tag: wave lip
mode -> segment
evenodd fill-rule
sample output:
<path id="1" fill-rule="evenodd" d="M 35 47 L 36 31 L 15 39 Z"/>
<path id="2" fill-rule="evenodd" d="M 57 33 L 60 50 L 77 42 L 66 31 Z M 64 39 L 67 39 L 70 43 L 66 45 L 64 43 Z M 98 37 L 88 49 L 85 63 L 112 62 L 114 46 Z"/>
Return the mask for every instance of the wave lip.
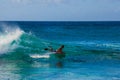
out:
<path id="1" fill-rule="evenodd" d="M 14 49 L 17 47 L 18 41 L 20 37 L 24 32 L 25 31 L 23 31 L 19 28 L 18 27 L 14 28 L 15 27 L 11 28 L 13 27 L 4 27 L 4 28 L 1 34 L 0 35 L 0 51 L 1 55 L 3 53 L 5 53 Z"/>

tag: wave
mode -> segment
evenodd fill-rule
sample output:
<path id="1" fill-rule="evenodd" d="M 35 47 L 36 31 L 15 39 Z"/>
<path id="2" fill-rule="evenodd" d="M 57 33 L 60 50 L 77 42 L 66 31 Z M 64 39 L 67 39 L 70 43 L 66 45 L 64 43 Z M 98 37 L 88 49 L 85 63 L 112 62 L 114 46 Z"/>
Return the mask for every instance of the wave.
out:
<path id="1" fill-rule="evenodd" d="M 23 31 L 18 27 L 14 26 L 16 27 L 11 27 L 6 25 L 2 25 L 4 26 L 1 26 L 1 30 L 2 30 L 0 34 L 0 54 L 6 53 L 15 49 L 16 48 L 17 48 L 18 43 L 19 45 L 19 40 L 20 36 L 25 32 Z M 13 43 L 14 43 L 14 44 L 13 45 Z"/>

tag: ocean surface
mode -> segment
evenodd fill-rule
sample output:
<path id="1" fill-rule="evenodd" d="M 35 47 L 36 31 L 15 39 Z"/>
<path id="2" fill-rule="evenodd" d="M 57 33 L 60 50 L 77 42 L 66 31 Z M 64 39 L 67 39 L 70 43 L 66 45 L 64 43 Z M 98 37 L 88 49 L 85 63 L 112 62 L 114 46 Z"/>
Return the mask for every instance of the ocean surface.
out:
<path id="1" fill-rule="evenodd" d="M 120 22 L 35 22 L 29 21 L 31 22 L 13 21 L 12 22 L 6 21 L 8 22 L 1 21 L 0 24 L 0 80 L 120 80 Z M 54 50 L 58 49 L 61 45 L 65 45 L 63 51 L 66 55 L 65 58 L 59 58 L 54 55 L 54 53 L 47 51 L 44 50 L 44 48 L 49 48 L 47 47 L 52 46 Z"/>

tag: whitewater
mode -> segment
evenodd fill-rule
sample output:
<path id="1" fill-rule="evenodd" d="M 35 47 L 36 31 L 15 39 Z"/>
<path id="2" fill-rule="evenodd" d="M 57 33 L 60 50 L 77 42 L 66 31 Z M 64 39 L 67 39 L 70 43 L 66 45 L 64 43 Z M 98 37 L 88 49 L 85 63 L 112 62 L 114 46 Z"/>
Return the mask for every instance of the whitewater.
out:
<path id="1" fill-rule="evenodd" d="M 1 30 L 3 30 L 1 34 L 0 35 L 0 53 L 5 53 L 14 49 L 17 47 L 17 43 L 21 35 L 24 33 L 23 31 L 18 28 L 20 27 L 17 27 L 13 29 L 10 29 L 13 27 L 9 27 L 5 26 L 1 28 L 3 29 Z M 13 42 L 16 42 L 16 44 L 14 44 L 12 45 Z"/>

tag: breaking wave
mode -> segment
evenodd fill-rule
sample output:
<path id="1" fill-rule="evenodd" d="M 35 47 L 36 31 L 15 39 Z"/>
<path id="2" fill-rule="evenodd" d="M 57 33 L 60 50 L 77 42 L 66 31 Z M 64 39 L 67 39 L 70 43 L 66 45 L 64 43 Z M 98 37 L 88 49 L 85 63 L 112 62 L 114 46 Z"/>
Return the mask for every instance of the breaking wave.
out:
<path id="1" fill-rule="evenodd" d="M 0 54 L 6 53 L 11 51 L 17 48 L 19 43 L 19 40 L 21 36 L 24 32 L 25 31 L 22 31 L 19 27 L 15 26 L 16 27 L 12 27 L 5 25 L 1 26 L 0 27 L 1 27 L 0 40 Z"/>

